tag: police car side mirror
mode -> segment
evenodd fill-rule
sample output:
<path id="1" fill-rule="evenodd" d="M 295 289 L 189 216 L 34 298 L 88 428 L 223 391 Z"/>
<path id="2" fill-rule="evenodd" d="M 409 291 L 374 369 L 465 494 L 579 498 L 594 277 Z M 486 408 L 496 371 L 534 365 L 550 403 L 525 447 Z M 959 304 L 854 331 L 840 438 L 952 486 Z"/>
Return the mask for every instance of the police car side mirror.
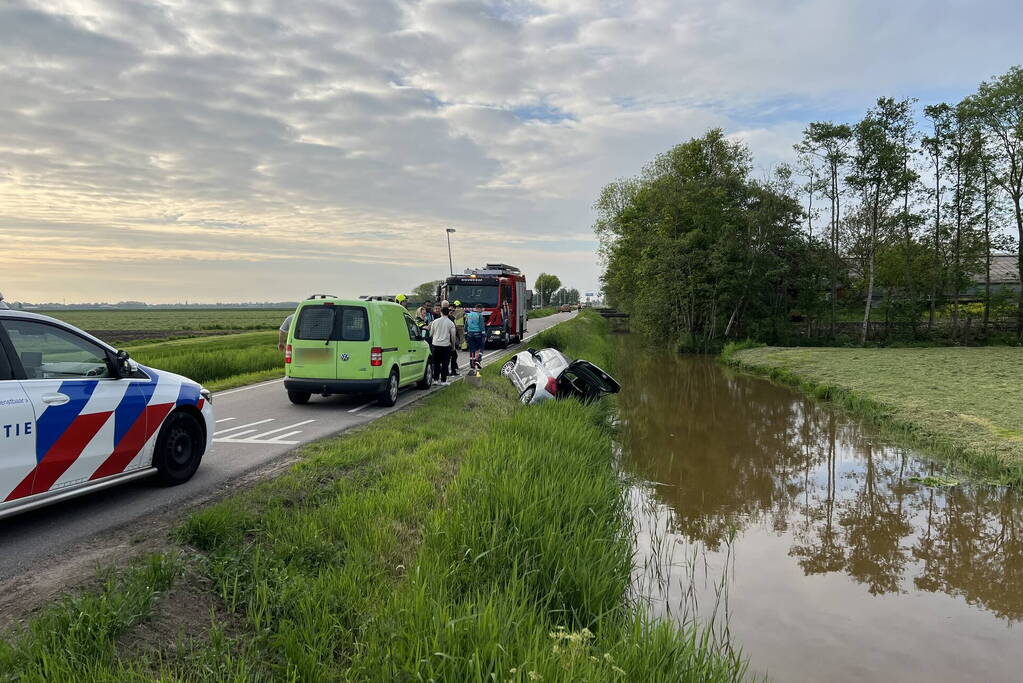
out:
<path id="1" fill-rule="evenodd" d="M 127 351 L 123 350 L 118 350 L 115 356 L 115 362 L 116 376 L 119 378 L 125 378 L 133 375 L 138 366 L 130 357 Z"/>

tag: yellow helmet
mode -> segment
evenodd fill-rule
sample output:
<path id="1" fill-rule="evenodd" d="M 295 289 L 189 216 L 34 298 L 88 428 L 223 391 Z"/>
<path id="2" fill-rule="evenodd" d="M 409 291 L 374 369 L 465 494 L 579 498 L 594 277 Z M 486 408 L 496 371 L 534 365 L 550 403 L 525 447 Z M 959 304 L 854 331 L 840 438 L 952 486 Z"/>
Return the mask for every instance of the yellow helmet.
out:
<path id="1" fill-rule="evenodd" d="M 398 303 L 402 303 L 408 298 L 403 294 L 399 294 L 395 297 L 395 301 Z"/>
<path id="2" fill-rule="evenodd" d="M 458 300 L 457 299 L 454 303 L 454 306 L 457 307 L 461 307 L 462 303 Z"/>

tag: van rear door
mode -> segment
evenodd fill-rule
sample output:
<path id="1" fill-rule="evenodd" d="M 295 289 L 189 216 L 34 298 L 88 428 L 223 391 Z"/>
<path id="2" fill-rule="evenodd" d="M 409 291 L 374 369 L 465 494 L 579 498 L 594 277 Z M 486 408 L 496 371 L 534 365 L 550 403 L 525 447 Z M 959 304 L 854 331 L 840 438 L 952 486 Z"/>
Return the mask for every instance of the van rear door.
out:
<path id="1" fill-rule="evenodd" d="M 371 364 L 371 355 L 372 343 L 370 311 L 366 307 L 353 305 L 336 306 L 333 337 L 337 380 L 368 380 L 376 378 L 374 374 L 375 369 Z M 379 329 L 380 321 L 376 321 L 374 328 Z M 378 315 L 378 309 L 371 312 Z"/>
<path id="2" fill-rule="evenodd" d="M 316 304 L 303 306 L 298 311 L 297 318 L 293 324 L 293 330 L 290 342 L 292 347 L 292 360 L 288 368 L 289 376 L 299 378 L 326 379 L 337 379 L 337 373 L 332 339 L 336 312 L 334 305 Z"/>

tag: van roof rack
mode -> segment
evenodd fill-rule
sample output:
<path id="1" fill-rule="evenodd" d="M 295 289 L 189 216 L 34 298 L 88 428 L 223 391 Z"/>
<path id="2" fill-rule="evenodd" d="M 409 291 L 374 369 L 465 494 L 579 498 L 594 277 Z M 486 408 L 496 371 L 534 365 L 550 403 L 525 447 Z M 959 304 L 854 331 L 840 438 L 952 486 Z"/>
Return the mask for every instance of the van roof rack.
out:
<path id="1" fill-rule="evenodd" d="M 396 295 L 360 295 L 359 298 L 360 300 L 371 301 L 381 301 L 396 302 Z"/>
<path id="2" fill-rule="evenodd" d="M 314 294 L 309 296 L 306 300 L 324 299 L 331 298 L 335 299 L 338 298 L 336 295 L 330 294 Z"/>

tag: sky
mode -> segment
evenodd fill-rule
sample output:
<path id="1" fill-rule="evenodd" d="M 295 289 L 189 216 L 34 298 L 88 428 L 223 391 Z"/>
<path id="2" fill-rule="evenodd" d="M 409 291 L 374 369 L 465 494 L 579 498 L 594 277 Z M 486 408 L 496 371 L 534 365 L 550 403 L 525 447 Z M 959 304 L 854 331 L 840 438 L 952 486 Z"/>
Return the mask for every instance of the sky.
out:
<path id="1" fill-rule="evenodd" d="M 346 296 L 399 293 L 449 272 L 445 228 L 451 227 L 454 270 L 496 261 L 519 265 L 531 281 L 544 270 L 585 293 L 600 287 L 592 204 L 605 183 L 635 174 L 657 154 L 716 125 L 749 144 L 763 173 L 791 156 L 805 123 L 815 120 L 855 121 L 881 95 L 954 102 L 1022 59 L 1023 4 L 1015 0 L 420 0 L 162 0 L 0 0 L 0 289 L 9 300 L 73 302 L 143 300 L 151 303 L 292 300 L 317 292 Z"/>

